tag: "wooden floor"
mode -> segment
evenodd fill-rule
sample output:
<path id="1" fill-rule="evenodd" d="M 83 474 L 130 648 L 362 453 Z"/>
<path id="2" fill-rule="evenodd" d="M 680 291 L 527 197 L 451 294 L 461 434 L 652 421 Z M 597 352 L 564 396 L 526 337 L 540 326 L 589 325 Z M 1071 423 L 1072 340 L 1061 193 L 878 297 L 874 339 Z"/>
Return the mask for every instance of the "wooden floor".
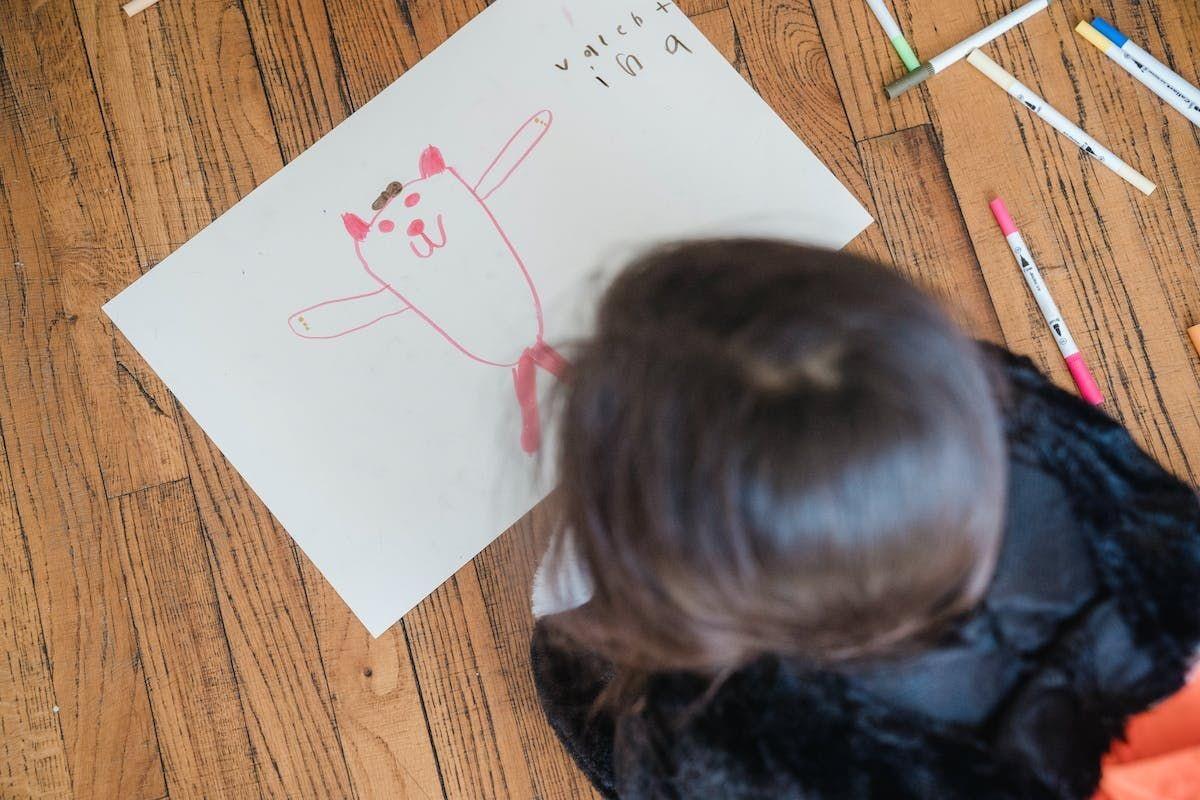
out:
<path id="1" fill-rule="evenodd" d="M 590 794 L 539 715 L 527 665 L 527 588 L 537 555 L 538 512 L 507 533 L 383 637 L 373 642 L 193 421 L 101 314 L 98 307 L 311 144 L 483 8 L 483 0 L 171 0 L 127 20 L 115 0 L 6 0 L 0 23 L 0 662 L 0 797 L 139 799 L 202 797 L 371 798 L 574 798 Z M 1200 132 L 1122 74 L 1071 30 L 1078 20 L 1100 12 L 1186 76 L 1200 76 L 1200 7 L 1192 0 L 1064 0 L 990 48 L 990 55 L 1160 184 L 1148 199 L 1090 161 L 963 63 L 894 103 L 880 88 L 900 71 L 862 0 L 681 0 L 682 7 L 878 219 L 851 247 L 891 263 L 944 298 L 973 332 L 1032 356 L 1067 386 L 1066 373 L 985 204 L 996 191 L 1008 200 L 1108 398 L 1106 410 L 1126 422 L 1149 451 L 1194 483 L 1200 479 L 1200 362 L 1183 337 L 1186 326 L 1200 321 Z M 1005 12 L 1014 0 L 895 0 L 898 18 L 919 51 L 929 56 Z"/>

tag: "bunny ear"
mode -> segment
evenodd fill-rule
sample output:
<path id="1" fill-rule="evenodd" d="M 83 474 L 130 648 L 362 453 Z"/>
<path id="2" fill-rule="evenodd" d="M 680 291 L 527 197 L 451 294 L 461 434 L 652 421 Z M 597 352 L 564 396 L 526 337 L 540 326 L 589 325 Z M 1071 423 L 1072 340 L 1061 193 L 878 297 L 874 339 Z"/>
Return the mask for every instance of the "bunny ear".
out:
<path id="1" fill-rule="evenodd" d="M 344 213 L 342 218 L 346 231 L 357 241 L 361 241 L 365 238 L 369 228 L 369 224 L 355 214 L 351 213 Z"/>
<path id="2" fill-rule="evenodd" d="M 441 153 L 437 147 L 430 145 L 421 154 L 419 160 L 419 170 L 421 178 L 426 178 L 439 173 L 445 170 L 445 163 Z"/>

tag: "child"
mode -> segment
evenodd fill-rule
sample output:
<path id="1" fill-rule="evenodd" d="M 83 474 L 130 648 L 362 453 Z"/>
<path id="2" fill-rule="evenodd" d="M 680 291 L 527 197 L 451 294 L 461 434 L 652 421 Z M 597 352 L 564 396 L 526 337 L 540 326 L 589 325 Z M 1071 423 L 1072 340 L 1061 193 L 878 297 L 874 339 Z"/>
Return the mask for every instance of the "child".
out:
<path id="1" fill-rule="evenodd" d="M 565 521 L 535 582 L 534 672 L 544 711 L 571 755 L 604 796 L 626 798 L 956 798 L 1020 800 L 1087 798 L 1097 787 L 1101 758 L 1129 716 L 1180 688 L 1200 638 L 1200 506 L 1194 493 L 1148 458 L 1113 420 L 1050 384 L 1028 361 L 966 339 L 930 300 L 893 273 L 852 256 L 776 242 L 738 240 L 671 245 L 640 258 L 618 278 L 601 303 L 594 336 L 574 354 L 561 419 L 559 467 Z"/>

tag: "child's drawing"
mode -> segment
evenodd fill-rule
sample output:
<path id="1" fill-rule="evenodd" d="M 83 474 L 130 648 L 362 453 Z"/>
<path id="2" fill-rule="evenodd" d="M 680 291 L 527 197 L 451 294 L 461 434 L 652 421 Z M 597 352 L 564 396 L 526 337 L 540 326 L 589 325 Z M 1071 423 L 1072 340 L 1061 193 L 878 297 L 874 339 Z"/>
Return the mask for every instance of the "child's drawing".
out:
<path id="1" fill-rule="evenodd" d="M 419 155 L 419 177 L 403 183 L 393 181 L 373 203 L 370 221 L 348 212 L 342 218 L 363 268 L 379 287 L 370 291 L 320 302 L 292 314 L 288 322 L 295 335 L 310 339 L 334 339 L 407 312 L 419 317 L 466 357 L 482 364 L 510 369 L 522 417 L 521 448 L 532 454 L 541 443 L 535 373 L 538 366 L 561 379 L 567 362 L 544 340 L 543 314 L 537 289 L 522 259 L 487 204 L 488 198 L 506 182 L 550 128 L 552 113 L 543 109 L 532 116 L 511 136 L 478 180 L 469 184 L 432 144 Z M 521 336 L 528 344 L 516 358 L 507 343 Z M 461 302 L 463 292 L 485 299 L 483 304 Z M 478 313 L 482 304 L 488 313 Z"/>

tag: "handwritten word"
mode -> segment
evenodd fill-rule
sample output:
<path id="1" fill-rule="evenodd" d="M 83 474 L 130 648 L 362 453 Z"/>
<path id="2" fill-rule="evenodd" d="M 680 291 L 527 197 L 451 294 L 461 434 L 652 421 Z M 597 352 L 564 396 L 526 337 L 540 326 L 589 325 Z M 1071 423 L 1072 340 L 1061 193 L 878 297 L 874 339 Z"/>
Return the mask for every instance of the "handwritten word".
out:
<path id="1" fill-rule="evenodd" d="M 647 17 L 655 13 L 668 14 L 674 5 L 666 0 L 656 0 L 656 4 L 643 15 L 633 10 L 609 32 L 596 34 L 594 40 L 585 42 L 581 53 L 587 72 L 581 74 L 590 75 L 598 83 L 607 88 L 611 86 L 605 75 L 613 75 L 604 69 L 610 57 L 622 76 L 634 79 L 646 69 L 647 47 L 645 37 L 649 34 L 642 31 L 647 23 Z M 661 41 L 661 51 L 673 56 L 682 51 L 691 54 L 692 50 L 676 34 L 670 33 Z M 579 61 L 573 65 L 569 57 L 565 57 L 553 65 L 558 71 L 567 72 L 579 67 Z M 641 38 L 634 35 L 643 32 Z"/>

